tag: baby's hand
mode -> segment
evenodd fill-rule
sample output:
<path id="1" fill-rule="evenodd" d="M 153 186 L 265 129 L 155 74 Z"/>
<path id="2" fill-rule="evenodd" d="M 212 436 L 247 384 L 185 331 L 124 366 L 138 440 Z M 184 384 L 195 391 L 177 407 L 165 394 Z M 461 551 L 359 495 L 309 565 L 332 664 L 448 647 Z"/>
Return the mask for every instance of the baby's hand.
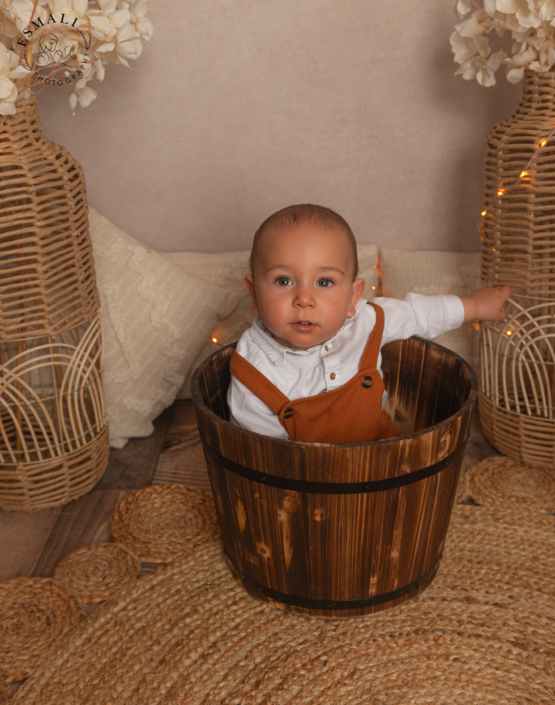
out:
<path id="1" fill-rule="evenodd" d="M 491 321 L 502 320 L 508 317 L 509 313 L 501 308 L 510 295 L 512 290 L 510 286 L 504 286 L 502 287 L 488 287 L 479 289 L 475 291 L 468 297 L 461 297 L 465 311 L 465 315 L 464 322 L 475 320 Z"/>

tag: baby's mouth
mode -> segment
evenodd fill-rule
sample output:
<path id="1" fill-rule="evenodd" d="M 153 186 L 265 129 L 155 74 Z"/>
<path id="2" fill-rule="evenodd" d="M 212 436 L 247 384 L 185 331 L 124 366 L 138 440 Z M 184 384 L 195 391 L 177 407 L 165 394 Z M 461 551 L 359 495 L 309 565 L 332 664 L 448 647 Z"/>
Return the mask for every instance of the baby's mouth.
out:
<path id="1" fill-rule="evenodd" d="M 303 332 L 305 332 L 313 330 L 316 326 L 317 325 L 309 321 L 298 321 L 292 324 L 292 326 L 297 330 Z"/>

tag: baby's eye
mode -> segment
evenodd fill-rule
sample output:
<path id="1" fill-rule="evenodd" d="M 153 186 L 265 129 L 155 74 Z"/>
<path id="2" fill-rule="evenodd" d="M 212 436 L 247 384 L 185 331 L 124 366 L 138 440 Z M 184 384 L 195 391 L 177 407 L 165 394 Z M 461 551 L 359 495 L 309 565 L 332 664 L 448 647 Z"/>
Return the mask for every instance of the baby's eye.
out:
<path id="1" fill-rule="evenodd" d="M 276 281 L 276 283 L 280 286 L 289 286 L 293 283 L 289 277 L 279 277 Z"/>
<path id="2" fill-rule="evenodd" d="M 323 279 L 318 280 L 317 285 L 321 287 L 326 288 L 330 287 L 333 283 L 333 281 L 327 278 L 323 278 Z"/>

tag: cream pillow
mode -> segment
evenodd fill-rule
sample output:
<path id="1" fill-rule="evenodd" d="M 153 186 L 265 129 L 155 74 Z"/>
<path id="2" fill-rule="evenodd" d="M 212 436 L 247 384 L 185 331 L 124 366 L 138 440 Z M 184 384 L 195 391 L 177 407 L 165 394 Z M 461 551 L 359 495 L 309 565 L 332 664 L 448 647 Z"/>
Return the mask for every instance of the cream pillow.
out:
<path id="1" fill-rule="evenodd" d="M 238 296 L 229 290 L 186 272 L 165 256 L 149 249 L 118 228 L 92 208 L 89 213 L 90 233 L 93 246 L 97 281 L 101 304 L 100 315 L 104 331 L 105 347 L 104 367 L 107 410 L 110 427 L 110 444 L 117 448 L 123 447 L 129 438 L 149 436 L 153 430 L 152 422 L 174 399 L 184 380 L 186 374 L 219 318 L 227 316 L 237 304 Z"/>
<path id="2" fill-rule="evenodd" d="M 183 385 L 176 398 L 190 399 L 190 379 L 195 369 L 203 360 L 221 347 L 238 340 L 241 335 L 252 323 L 254 317 L 251 311 L 251 298 L 244 286 L 244 278 L 248 271 L 248 262 L 250 250 L 242 251 L 212 254 L 179 252 L 166 254 L 173 262 L 189 272 L 228 289 L 238 298 L 238 302 L 231 314 L 217 323 L 211 332 L 210 337 L 202 348 L 190 369 Z M 376 293 L 378 284 L 377 247 L 373 245 L 359 245 L 357 251 L 359 262 L 359 276 L 366 281 L 366 298 L 372 298 Z"/>
<path id="3" fill-rule="evenodd" d="M 401 299 L 409 292 L 430 295 L 441 294 L 468 295 L 481 286 L 480 279 L 480 253 L 461 253 L 430 251 L 405 251 L 382 249 L 380 253 L 380 261 L 383 295 Z M 440 344 L 458 353 L 476 369 L 478 368 L 478 326 L 471 323 L 466 323 L 458 329 L 445 334 L 434 340 Z"/>
<path id="4" fill-rule="evenodd" d="M 250 313 L 251 299 L 244 285 L 244 278 L 248 271 L 249 250 L 211 254 L 207 253 L 193 253 L 187 252 L 167 253 L 167 257 L 184 270 L 230 291 L 233 295 L 237 303 L 232 312 L 225 319 L 219 320 L 211 332 L 210 337 L 218 340 L 218 346 L 208 341 L 205 347 L 209 354 L 220 347 L 238 339 L 244 330 L 250 327 L 254 316 Z"/>

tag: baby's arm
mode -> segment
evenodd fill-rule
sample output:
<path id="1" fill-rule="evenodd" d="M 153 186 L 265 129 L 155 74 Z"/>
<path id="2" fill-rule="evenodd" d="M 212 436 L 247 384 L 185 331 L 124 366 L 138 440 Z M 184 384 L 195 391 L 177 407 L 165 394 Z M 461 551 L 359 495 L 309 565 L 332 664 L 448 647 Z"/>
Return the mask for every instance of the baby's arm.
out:
<path id="1" fill-rule="evenodd" d="M 502 320 L 508 317 L 509 313 L 501 308 L 510 295 L 512 290 L 510 286 L 504 286 L 502 287 L 488 287 L 479 289 L 473 292 L 470 296 L 460 297 L 464 307 L 464 322 L 475 320 L 491 321 Z"/>

